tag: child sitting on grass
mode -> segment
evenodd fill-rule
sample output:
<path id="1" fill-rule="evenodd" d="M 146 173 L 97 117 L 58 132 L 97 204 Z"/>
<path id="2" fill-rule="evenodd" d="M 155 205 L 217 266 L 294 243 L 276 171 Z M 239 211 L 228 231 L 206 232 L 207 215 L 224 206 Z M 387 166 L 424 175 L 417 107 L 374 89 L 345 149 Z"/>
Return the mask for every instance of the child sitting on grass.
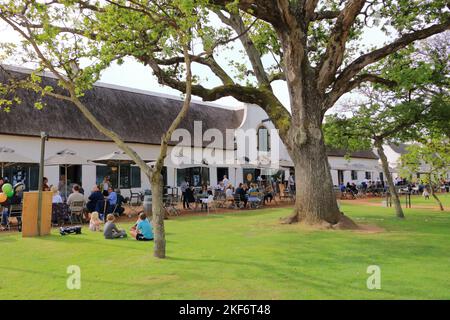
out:
<path id="1" fill-rule="evenodd" d="M 101 223 L 101 221 L 99 218 L 99 213 L 95 211 L 93 212 L 92 212 L 89 225 L 89 229 L 92 231 L 101 231 L 100 227 Z"/>
<path id="2" fill-rule="evenodd" d="M 104 235 L 105 239 L 110 239 L 123 238 L 127 237 L 126 231 L 124 230 L 119 230 L 114 223 L 115 219 L 114 215 L 112 214 L 108 214 L 106 219 L 107 221 L 104 226 Z"/>
<path id="3" fill-rule="evenodd" d="M 130 233 L 136 240 L 141 241 L 149 241 L 153 240 L 153 236 L 152 227 L 151 223 L 148 221 L 147 216 L 145 213 L 141 213 L 139 216 L 138 222 L 136 224 L 130 231 Z"/>

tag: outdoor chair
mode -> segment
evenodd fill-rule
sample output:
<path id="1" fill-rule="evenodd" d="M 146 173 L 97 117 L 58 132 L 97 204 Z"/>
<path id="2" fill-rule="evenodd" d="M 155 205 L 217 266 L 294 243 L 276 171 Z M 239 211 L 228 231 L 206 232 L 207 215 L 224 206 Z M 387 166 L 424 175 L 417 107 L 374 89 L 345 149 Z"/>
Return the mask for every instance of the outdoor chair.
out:
<path id="1" fill-rule="evenodd" d="M 235 209 L 242 209 L 243 206 L 243 202 L 241 201 L 240 194 L 234 194 L 234 201 Z"/>
<path id="2" fill-rule="evenodd" d="M 262 203 L 261 194 L 258 192 L 250 192 L 249 195 L 248 202 L 250 203 L 250 207 L 256 209 L 260 208 Z"/>
<path id="3" fill-rule="evenodd" d="M 70 221 L 69 207 L 67 204 L 63 203 L 53 203 L 52 206 L 52 224 L 55 226 L 62 226 L 67 221 L 71 222 Z"/>
<path id="4" fill-rule="evenodd" d="M 217 204 L 215 199 L 214 201 L 214 196 L 211 195 L 207 198 L 202 199 L 202 207 L 205 206 L 206 206 L 207 212 L 209 214 L 211 208 L 217 211 Z"/>
<path id="5" fill-rule="evenodd" d="M 17 226 L 19 233 L 22 229 L 22 204 L 11 204 L 9 207 L 9 218 L 16 218 L 17 222 Z M 10 223 L 8 218 L 6 222 L 7 224 L 7 228 L 10 229 Z"/>
<path id="6" fill-rule="evenodd" d="M 293 195 L 288 188 L 286 188 L 284 184 L 281 184 L 279 185 L 280 189 L 280 200 L 285 200 L 292 201 L 294 199 Z"/>
<path id="7" fill-rule="evenodd" d="M 222 208 L 226 207 L 226 197 L 225 192 L 221 191 L 216 191 L 214 197 L 215 203 L 218 207 Z"/>
<path id="8" fill-rule="evenodd" d="M 71 224 L 76 223 L 83 223 L 83 217 L 85 202 L 83 201 L 75 201 L 70 204 L 69 209 L 69 220 Z"/>
<path id="9" fill-rule="evenodd" d="M 140 206 L 142 202 L 142 193 L 138 192 L 134 192 L 130 191 L 130 195 L 129 204 L 132 206 Z"/>

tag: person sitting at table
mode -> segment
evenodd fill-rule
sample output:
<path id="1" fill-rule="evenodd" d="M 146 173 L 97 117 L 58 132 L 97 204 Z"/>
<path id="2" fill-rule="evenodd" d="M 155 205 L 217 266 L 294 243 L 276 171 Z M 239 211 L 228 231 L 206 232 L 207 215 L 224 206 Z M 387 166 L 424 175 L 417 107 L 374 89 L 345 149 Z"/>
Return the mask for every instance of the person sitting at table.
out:
<path id="1" fill-rule="evenodd" d="M 237 189 L 236 187 L 236 194 L 240 195 L 239 196 L 240 201 L 244 203 L 244 209 L 247 205 L 247 194 L 245 188 L 244 190 L 244 186 L 241 182 L 238 187 Z"/>
<path id="2" fill-rule="evenodd" d="M 88 212 L 92 212 L 96 211 L 97 202 L 103 200 L 103 196 L 98 186 L 96 185 L 95 185 L 92 190 L 92 192 L 88 198 L 89 200 L 86 205 Z"/>
<path id="3" fill-rule="evenodd" d="M 72 193 L 69 196 L 67 200 L 67 204 L 70 206 L 72 203 L 77 202 L 84 202 L 84 198 L 83 194 L 80 193 L 80 189 L 79 185 L 75 184 L 72 189 Z"/>
<path id="4" fill-rule="evenodd" d="M 134 227 L 130 230 L 130 233 L 133 237 L 134 238 L 139 241 L 149 241 L 153 240 L 153 237 L 152 226 L 145 213 L 141 213 L 137 222 Z"/>
<path id="5" fill-rule="evenodd" d="M 107 190 L 106 190 L 102 192 L 103 199 L 98 201 L 97 202 L 95 210 L 96 211 L 98 212 L 101 219 L 106 222 L 105 220 L 106 220 L 107 215 L 113 212 L 114 207 L 110 205 L 109 198 L 108 200 L 109 194 Z"/>
<path id="6" fill-rule="evenodd" d="M 273 190 L 272 186 L 270 185 L 271 184 L 267 185 L 265 189 L 264 199 L 264 203 L 265 205 L 268 201 L 269 202 L 271 203 L 274 197 Z"/>
<path id="7" fill-rule="evenodd" d="M 254 195 L 259 192 L 256 185 L 254 184 L 253 183 L 250 187 L 250 189 L 248 191 L 249 196 L 248 199 L 249 202 L 257 204 L 261 202 L 261 200 L 258 196 Z"/>
<path id="8" fill-rule="evenodd" d="M 57 186 L 52 186 L 51 191 L 53 194 L 52 199 L 52 203 L 63 203 L 62 197 L 60 196 L 59 191 Z"/>
<path id="9" fill-rule="evenodd" d="M 113 214 L 108 214 L 106 219 L 107 221 L 104 226 L 104 235 L 105 239 L 110 239 L 123 238 L 127 237 L 126 231 L 124 230 L 119 230 L 115 224 L 115 222 L 114 224 L 115 218 Z"/>
<path id="10" fill-rule="evenodd" d="M 113 187 L 110 186 L 108 189 L 108 199 L 109 203 L 113 208 L 116 205 L 117 201 L 117 194 L 114 190 Z"/>
<path id="11" fill-rule="evenodd" d="M 202 187 L 201 191 L 195 196 L 196 201 L 195 202 L 195 210 L 197 209 L 199 202 L 201 205 L 203 199 L 208 197 L 208 188 L 206 184 L 205 183 Z"/>
<path id="12" fill-rule="evenodd" d="M 213 192 L 210 190 L 208 190 L 207 193 L 207 197 L 201 199 L 201 209 L 203 209 L 207 210 L 208 208 L 208 204 L 212 202 L 214 199 Z"/>
<path id="13" fill-rule="evenodd" d="M 226 200 L 228 202 L 230 202 L 230 207 L 233 207 L 234 205 L 234 197 L 233 188 L 231 184 L 229 184 L 225 192 Z"/>
<path id="14" fill-rule="evenodd" d="M 220 181 L 218 185 L 216 186 L 215 190 L 222 191 L 226 190 L 225 189 L 225 187 L 223 181 Z"/>
<path id="15" fill-rule="evenodd" d="M 43 177 L 43 180 L 42 191 L 50 191 L 50 186 L 48 184 L 48 179 L 47 177 Z"/>
<path id="16" fill-rule="evenodd" d="M 117 198 L 116 204 L 113 210 L 115 211 L 113 212 L 118 214 L 116 215 L 120 215 L 119 216 L 123 214 L 125 210 L 122 206 L 122 204 L 127 202 L 127 200 L 121 195 L 120 190 L 116 190 Z"/>

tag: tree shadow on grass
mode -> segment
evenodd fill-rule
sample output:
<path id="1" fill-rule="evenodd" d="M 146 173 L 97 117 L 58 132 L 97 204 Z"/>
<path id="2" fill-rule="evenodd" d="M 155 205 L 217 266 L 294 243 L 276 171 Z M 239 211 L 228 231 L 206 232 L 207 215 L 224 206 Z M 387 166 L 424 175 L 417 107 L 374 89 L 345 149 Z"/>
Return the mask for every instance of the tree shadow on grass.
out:
<path id="1" fill-rule="evenodd" d="M 63 271 L 61 272 L 46 272 L 37 270 L 20 268 L 12 268 L 9 266 L 4 266 L 0 265 L 0 269 L 4 270 L 8 270 L 12 272 L 18 272 L 30 274 L 35 275 L 41 275 L 53 279 L 57 278 L 59 279 L 63 279 L 65 285 L 65 280 L 67 280 L 70 274 Z M 136 285 L 137 287 L 141 285 L 137 278 L 135 283 L 131 282 L 122 282 L 114 280 L 114 281 L 103 280 L 99 278 L 90 278 L 83 275 L 83 269 L 82 272 L 82 276 L 81 281 L 84 282 L 101 283 L 107 285 L 112 285 L 116 286 L 120 285 L 122 287 L 128 287 Z"/>
<path id="2" fill-rule="evenodd" d="M 313 276 L 301 271 L 298 268 L 286 267 L 282 269 L 276 266 L 265 263 L 253 261 L 247 261 L 241 260 L 237 262 L 226 260 L 205 258 L 205 259 L 186 258 L 174 257 L 168 257 L 168 260 L 173 261 L 179 261 L 192 262 L 196 264 L 200 263 L 239 266 L 243 266 L 251 268 L 257 268 L 261 274 L 264 274 L 266 279 L 271 278 L 273 282 L 287 281 L 290 283 L 298 283 L 299 287 L 299 291 L 302 287 L 310 286 L 324 294 L 324 298 L 342 298 L 341 295 L 336 295 L 346 285 L 339 281 L 333 280 L 339 278 L 337 274 L 324 274 L 324 278 Z M 362 293 L 367 294 L 369 290 L 362 286 L 361 288 L 355 287 L 345 288 L 346 291 L 351 290 L 353 291 L 352 297 Z M 201 274 L 201 280 L 208 281 L 214 281 L 214 278 L 208 278 L 206 274 Z M 383 289 L 383 294 L 395 294 L 387 290 Z M 361 283 L 366 284 L 366 277 L 361 277 Z M 195 269 L 192 271 L 195 273 Z"/>

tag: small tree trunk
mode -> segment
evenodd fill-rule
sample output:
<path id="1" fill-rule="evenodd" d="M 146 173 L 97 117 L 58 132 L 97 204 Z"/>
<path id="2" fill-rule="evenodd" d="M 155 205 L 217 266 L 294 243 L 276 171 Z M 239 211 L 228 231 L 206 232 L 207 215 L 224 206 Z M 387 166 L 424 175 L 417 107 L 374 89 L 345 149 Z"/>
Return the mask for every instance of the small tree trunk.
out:
<path id="1" fill-rule="evenodd" d="M 382 145 L 382 141 L 376 141 L 375 144 L 377 151 L 382 163 L 383 173 L 384 171 L 384 176 L 386 177 L 389 188 L 389 192 L 393 198 L 393 200 L 397 218 L 403 218 L 405 217 L 402 209 L 400 201 L 399 196 L 395 187 L 392 176 L 389 170 L 389 166 L 387 158 L 385 154 L 384 149 Z"/>
<path id="2" fill-rule="evenodd" d="M 163 187 L 162 182 L 163 180 L 161 174 L 154 173 L 151 178 L 152 206 L 152 219 L 154 238 L 154 256 L 158 258 L 165 258 L 165 246 L 166 248 L 164 221 L 165 213 L 163 206 Z"/>
<path id="3" fill-rule="evenodd" d="M 432 196 L 438 204 L 440 208 L 440 211 L 444 211 L 444 208 L 442 203 L 434 191 L 433 183 L 431 181 L 433 180 L 431 180 L 432 178 L 430 174 L 430 192 Z"/>

